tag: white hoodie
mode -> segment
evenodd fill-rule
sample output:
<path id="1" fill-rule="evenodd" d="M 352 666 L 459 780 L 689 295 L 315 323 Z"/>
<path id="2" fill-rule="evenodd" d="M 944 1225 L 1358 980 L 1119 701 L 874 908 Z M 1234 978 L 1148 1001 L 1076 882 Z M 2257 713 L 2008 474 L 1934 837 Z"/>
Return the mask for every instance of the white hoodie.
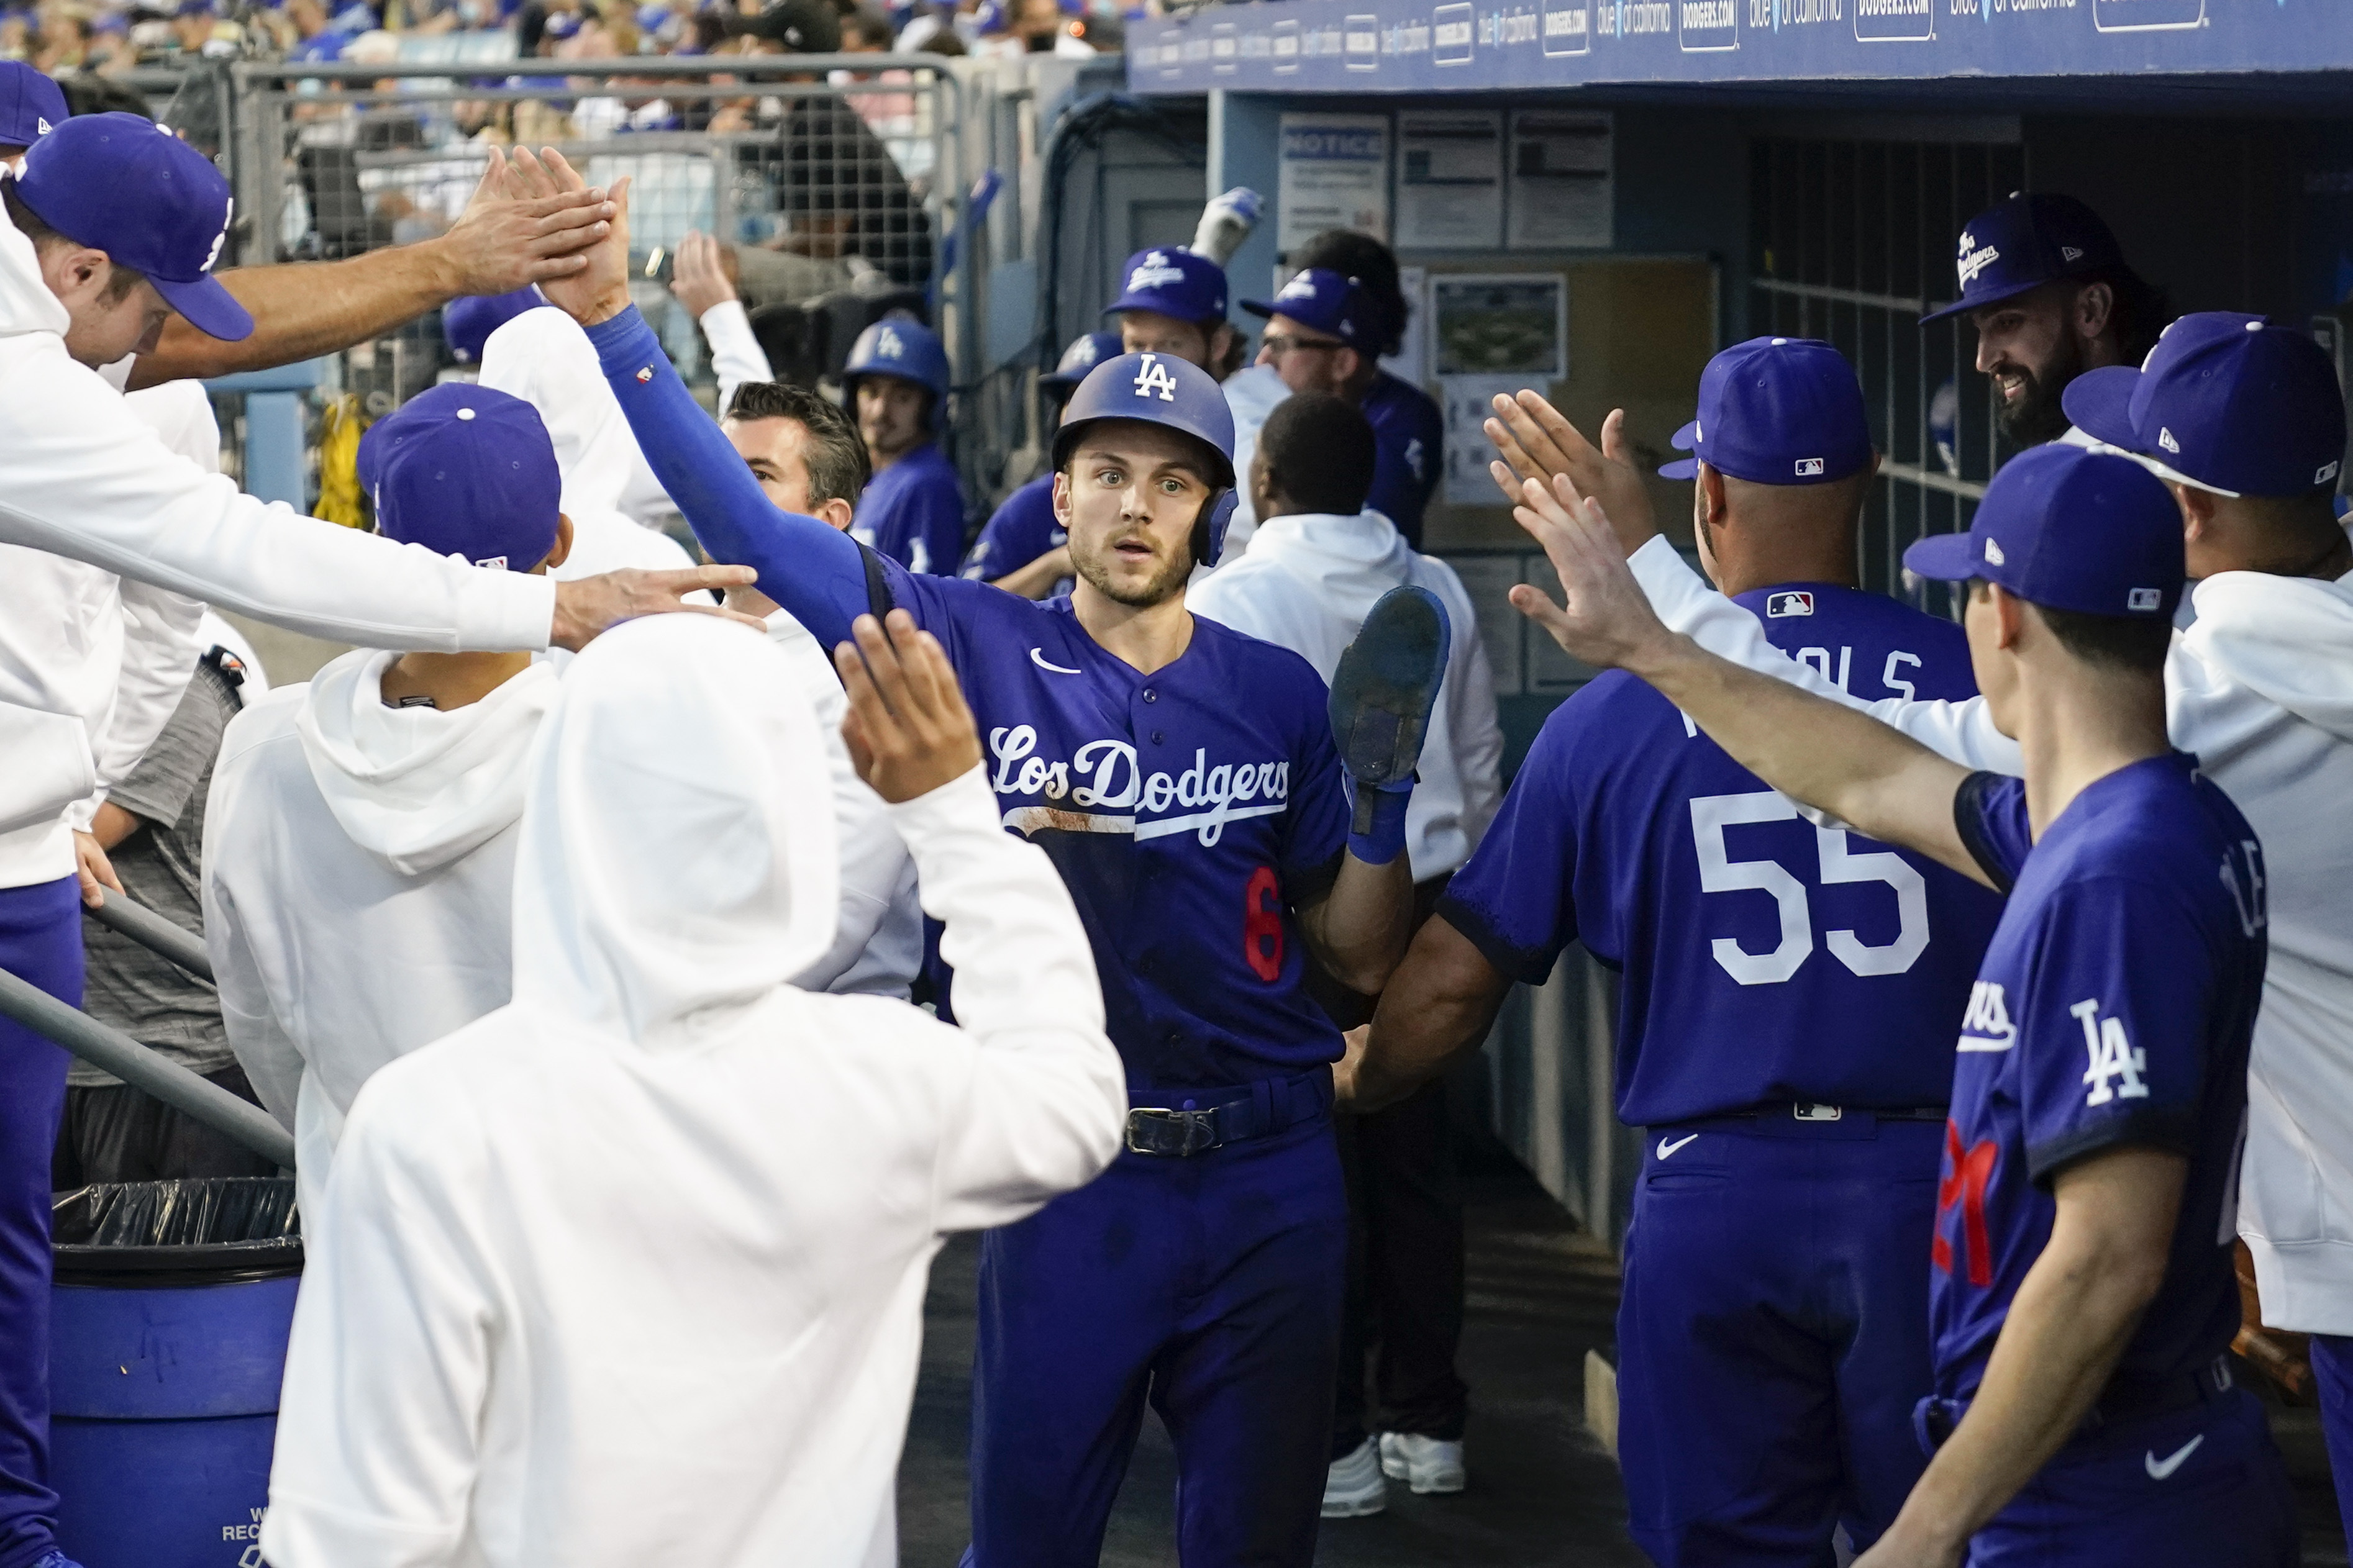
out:
<path id="1" fill-rule="evenodd" d="M 650 520 L 676 510 L 658 483 L 618 403 L 607 384 L 595 350 L 581 327 L 560 310 L 543 308 L 527 310 L 499 326 L 483 343 L 478 382 L 531 403 L 547 424 L 564 478 L 562 508 L 580 526 L 583 520 L 617 512 L 643 532 Z"/>
<path id="2" fill-rule="evenodd" d="M 2232 798 L 2262 839 L 2269 881 L 2270 953 L 2251 1058 L 2248 1136 L 2241 1179 L 2240 1229 L 2254 1258 L 2265 1321 L 2275 1329 L 2353 1335 L 2353 574 L 2331 583 L 2239 572 L 2207 578 L 2193 588 L 2197 623 L 2174 639 L 2165 672 L 2170 735 Z M 1873 712 L 1942 754 L 1969 766 L 2021 773 L 2018 746 L 1994 730 L 1985 703 L 1857 702 L 1767 643 L 1756 618 L 1702 583 L 1662 537 L 1652 539 L 1629 563 L 1666 624 L 1725 658 Z"/>
<path id="3" fill-rule="evenodd" d="M 515 574 L 494 574 L 266 505 L 171 451 L 99 374 L 70 360 L 62 342 L 69 317 L 42 279 L 32 243 L 0 217 L 0 834 L 36 826 L 35 839 L 0 857 L 0 887 L 72 874 L 70 840 L 55 823 L 66 806 L 90 795 L 98 782 L 93 755 L 116 690 L 121 647 L 103 603 L 112 593 L 60 574 L 47 556 L 60 557 L 319 637 L 380 647 L 453 649 L 545 647 L 554 616 L 554 584 Z"/>
<path id="4" fill-rule="evenodd" d="M 280 1568 L 639 1568 L 675 1562 L 702 1568 L 880 1568 L 895 1561 L 895 1476 L 918 1363 L 927 1267 L 945 1233 L 1011 1223 L 1095 1175 L 1116 1153 L 1127 1103 L 1082 926 L 1043 852 L 1002 832 L 979 768 L 891 812 L 913 855 L 959 977 L 957 1029 L 896 1001 L 808 994 L 785 982 L 825 944 L 833 921 L 831 816 L 814 721 L 776 651 L 735 626 L 671 616 L 621 626 L 574 663 L 535 760 L 516 875 L 514 1004 L 379 1072 L 354 1107 L 311 1248 L 290 1347 L 262 1552 Z"/>
<path id="5" fill-rule="evenodd" d="M 309 683 L 279 689 L 238 714 L 227 729 L 208 798 L 203 858 L 204 921 L 228 1038 L 264 1105 L 297 1136 L 299 1194 L 305 1214 L 316 1214 L 344 1118 L 360 1089 L 379 1068 L 508 1002 L 515 826 L 522 812 L 530 751 L 559 684 L 553 668 L 538 662 L 473 704 L 449 710 L 385 706 L 380 678 L 398 654 L 361 649 L 332 660 Z"/>
<path id="6" fill-rule="evenodd" d="M 1396 587 L 1416 584 L 1435 594 L 1445 606 L 1451 624 L 1450 657 L 1423 748 L 1407 823 L 1409 858 L 1417 883 L 1456 869 L 1466 862 L 1498 810 L 1503 739 L 1497 721 L 1493 682 L 1471 600 L 1451 566 L 1412 551 L 1389 520 L 1375 510 L 1354 515 L 1293 514 L 1260 523 L 1247 553 L 1190 588 L 1187 603 L 1196 614 L 1297 652 L 1329 682 L 1345 649 L 1379 598 Z"/>

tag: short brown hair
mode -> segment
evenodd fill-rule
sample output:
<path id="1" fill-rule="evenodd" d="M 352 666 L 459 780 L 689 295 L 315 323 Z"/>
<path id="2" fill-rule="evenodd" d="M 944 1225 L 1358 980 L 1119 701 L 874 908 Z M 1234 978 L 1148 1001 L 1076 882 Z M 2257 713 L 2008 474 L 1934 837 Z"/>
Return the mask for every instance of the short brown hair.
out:
<path id="1" fill-rule="evenodd" d="M 793 384 L 771 381 L 742 383 L 735 390 L 724 417 L 745 422 L 784 417 L 799 423 L 808 434 L 803 459 L 808 474 L 808 499 L 813 507 L 837 499 L 856 506 L 871 471 L 863 441 L 845 413 L 819 393 Z"/>
<path id="2" fill-rule="evenodd" d="M 13 180 L 0 181 L 0 203 L 4 203 L 9 222 L 38 249 L 59 245 L 79 246 L 79 242 L 52 227 L 24 202 Z M 110 259 L 112 268 L 101 302 L 111 305 L 120 301 L 147 279 L 143 273 Z"/>

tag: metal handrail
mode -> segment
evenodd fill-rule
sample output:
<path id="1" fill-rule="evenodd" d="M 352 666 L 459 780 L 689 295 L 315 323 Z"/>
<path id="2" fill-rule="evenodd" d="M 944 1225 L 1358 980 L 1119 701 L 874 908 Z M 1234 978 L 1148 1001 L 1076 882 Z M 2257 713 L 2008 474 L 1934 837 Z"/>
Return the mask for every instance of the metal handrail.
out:
<path id="1" fill-rule="evenodd" d="M 101 903 L 89 911 L 101 924 L 142 945 L 191 973 L 210 983 L 215 980 L 213 966 L 202 939 L 166 918 L 120 893 L 100 887 Z"/>
<path id="2" fill-rule="evenodd" d="M 295 1166 L 295 1143 L 290 1134 L 265 1110 L 213 1084 L 193 1071 L 36 987 L 13 973 L 0 971 L 0 1013 L 55 1043 L 79 1058 L 183 1112 L 286 1169 Z"/>

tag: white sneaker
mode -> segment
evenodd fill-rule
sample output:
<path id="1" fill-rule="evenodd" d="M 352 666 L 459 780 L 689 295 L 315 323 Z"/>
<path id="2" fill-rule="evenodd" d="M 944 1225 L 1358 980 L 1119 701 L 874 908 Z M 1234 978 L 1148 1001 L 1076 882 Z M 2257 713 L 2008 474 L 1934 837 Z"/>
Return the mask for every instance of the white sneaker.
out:
<path id="1" fill-rule="evenodd" d="M 1383 1433 L 1378 1437 L 1380 1467 L 1387 1478 L 1407 1481 L 1416 1495 L 1456 1494 L 1464 1489 L 1466 1479 L 1462 1444 L 1410 1433 Z"/>
<path id="2" fill-rule="evenodd" d="M 1322 1505 L 1322 1518 L 1368 1517 L 1385 1510 L 1386 1489 L 1380 1453 L 1370 1436 L 1349 1453 L 1330 1464 Z"/>

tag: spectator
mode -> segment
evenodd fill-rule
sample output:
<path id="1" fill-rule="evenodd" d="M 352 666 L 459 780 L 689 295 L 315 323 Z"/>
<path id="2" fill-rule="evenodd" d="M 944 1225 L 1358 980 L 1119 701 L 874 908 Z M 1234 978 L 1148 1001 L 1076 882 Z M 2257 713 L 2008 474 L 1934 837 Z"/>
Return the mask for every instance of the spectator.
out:
<path id="1" fill-rule="evenodd" d="M 242 706 L 243 663 L 222 647 L 205 653 L 170 720 L 132 772 L 99 805 L 90 830 L 128 898 L 184 929 L 202 932 L 200 855 L 207 795 L 224 731 Z M 53 1168 L 53 1184 L 59 1191 L 99 1183 L 275 1174 L 275 1164 L 191 1117 L 78 1059 L 69 1068 L 66 1107 Z M 85 913 L 83 938 L 88 960 L 84 1005 L 90 1015 L 241 1099 L 259 1103 L 228 1041 L 216 987 Z"/>

